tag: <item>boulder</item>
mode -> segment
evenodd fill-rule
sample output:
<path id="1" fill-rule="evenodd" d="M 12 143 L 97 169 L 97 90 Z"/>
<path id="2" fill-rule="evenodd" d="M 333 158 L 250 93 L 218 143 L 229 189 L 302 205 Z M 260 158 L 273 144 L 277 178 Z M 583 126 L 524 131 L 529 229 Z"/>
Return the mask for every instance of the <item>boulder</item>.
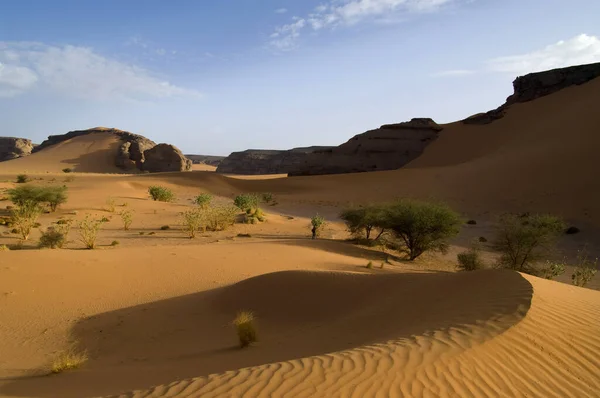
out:
<path id="1" fill-rule="evenodd" d="M 148 150 L 144 151 L 144 161 L 142 165 L 142 170 L 150 172 L 162 172 L 183 171 L 187 171 L 191 170 L 192 162 L 184 156 L 182 152 L 173 145 L 161 143 Z"/>
<path id="2" fill-rule="evenodd" d="M 14 159 L 21 157 L 30 155 L 34 147 L 31 140 L 27 139 L 11 137 L 0 137 L 0 161 L 4 161 Z"/>

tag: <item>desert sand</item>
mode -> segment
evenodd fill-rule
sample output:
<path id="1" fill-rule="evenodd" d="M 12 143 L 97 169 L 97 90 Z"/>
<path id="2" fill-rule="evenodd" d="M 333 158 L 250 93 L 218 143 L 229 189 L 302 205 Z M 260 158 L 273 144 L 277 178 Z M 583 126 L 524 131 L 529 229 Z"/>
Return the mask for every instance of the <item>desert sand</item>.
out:
<path id="1" fill-rule="evenodd" d="M 491 237 L 494 216 L 503 211 L 553 212 L 582 229 L 582 234 L 564 237 L 560 253 L 570 258 L 584 244 L 597 256 L 600 225 L 600 186 L 597 181 L 600 115 L 591 105 L 600 102 L 600 79 L 526 103 L 513 105 L 504 118 L 488 125 L 449 124 L 423 155 L 401 170 L 370 173 L 289 178 L 285 176 L 243 177 L 220 175 L 206 169 L 184 173 L 121 175 L 111 156 L 118 142 L 111 134 L 93 134 L 72 139 L 23 158 L 0 163 L 0 188 L 13 188 L 16 173 L 27 173 L 39 184 L 66 184 L 69 188 L 69 201 L 54 213 L 41 216 L 41 229 L 61 217 L 81 220 L 87 214 L 110 219 L 101 230 L 98 250 L 84 250 L 73 230 L 66 250 L 40 250 L 34 247 L 40 233 L 37 229 L 22 250 L 0 251 L 0 397 L 330 397 L 335 396 L 376 397 L 597 397 L 600 386 L 600 278 L 596 277 L 586 289 L 568 285 L 568 275 L 556 282 L 501 269 L 456 273 L 455 255 L 475 236 Z M 410 264 L 394 255 L 344 242 L 349 235 L 336 215 L 347 204 L 389 200 L 403 196 L 443 199 L 478 225 L 464 227 L 447 255 L 429 255 Z M 241 192 L 273 192 L 277 205 L 264 207 L 268 221 L 258 225 L 237 224 L 229 231 L 203 234 L 192 241 L 180 230 L 179 213 L 193 206 L 190 199 L 203 191 L 213 194 L 217 202 L 225 203 Z M 259 335 L 257 345 L 240 350 L 230 321 L 240 309 L 256 313 Z M 88 361 L 77 370 L 49 376 L 47 367 L 60 352 L 70 348 L 88 352 Z M 148 198 L 147 187 L 156 183 L 173 189 L 178 197 L 174 203 L 153 202 Z M 318 212 L 330 221 L 321 239 L 310 240 L 309 218 Z M 125 205 L 135 213 L 131 230 L 124 232 L 118 213 Z M 16 235 L 2 234 L 0 244 L 16 245 Z M 115 198 L 116 212 L 106 211 L 107 198 Z M 75 165 L 80 172 L 65 174 L 60 170 Z M 368 261 L 376 263 L 372 270 L 365 267 Z"/>

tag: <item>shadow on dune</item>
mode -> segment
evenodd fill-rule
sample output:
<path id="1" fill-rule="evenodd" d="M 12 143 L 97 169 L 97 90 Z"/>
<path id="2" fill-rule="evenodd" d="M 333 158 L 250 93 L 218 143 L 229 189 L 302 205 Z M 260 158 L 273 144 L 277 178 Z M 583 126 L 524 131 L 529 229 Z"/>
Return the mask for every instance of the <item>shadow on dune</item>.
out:
<path id="1" fill-rule="evenodd" d="M 387 273 L 355 274 L 332 272 L 286 271 L 257 276 L 226 287 L 109 312 L 78 322 L 72 330 L 72 338 L 89 353 L 90 361 L 80 370 L 55 376 L 15 381 L 2 387 L 1 394 L 16 396 L 71 397 L 106 395 L 234 369 L 328 353 L 365 345 L 459 329 L 462 336 L 478 335 L 482 341 L 504 331 L 521 320 L 529 309 L 533 291 L 528 281 L 516 272 L 492 270 L 467 273 L 445 274 L 409 274 Z M 237 349 L 235 335 L 230 323 L 236 312 L 244 309 L 253 310 L 257 317 L 260 342 L 256 346 L 243 350 Z"/>
<path id="2" fill-rule="evenodd" d="M 70 167 L 76 172 L 103 173 L 124 173 L 123 171 L 115 166 L 115 159 L 121 142 L 115 142 L 109 144 L 108 148 L 95 150 L 96 151 L 91 150 L 87 153 L 82 154 L 76 158 L 60 160 L 65 164 L 65 168 Z M 93 141 L 90 145 L 94 145 Z"/>

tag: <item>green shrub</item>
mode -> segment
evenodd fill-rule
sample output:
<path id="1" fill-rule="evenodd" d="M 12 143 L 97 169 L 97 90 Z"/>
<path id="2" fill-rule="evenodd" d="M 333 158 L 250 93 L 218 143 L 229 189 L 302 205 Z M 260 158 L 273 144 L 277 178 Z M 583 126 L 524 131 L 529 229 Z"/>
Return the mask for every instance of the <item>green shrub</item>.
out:
<path id="1" fill-rule="evenodd" d="M 257 341 L 257 334 L 255 324 L 255 318 L 253 313 L 249 311 L 243 311 L 238 313 L 236 317 L 233 322 L 234 327 L 235 327 L 239 342 L 241 348 L 245 348 Z"/>
<path id="2" fill-rule="evenodd" d="M 118 245 L 121 243 L 117 240 L 115 240 L 111 242 L 111 246 L 113 246 L 113 247 Z"/>
<path id="3" fill-rule="evenodd" d="M 44 248 L 52 248 L 50 249 L 62 248 L 67 241 L 67 236 L 56 228 L 50 227 L 45 231 L 43 231 L 39 240 L 39 247 Z"/>
<path id="4" fill-rule="evenodd" d="M 237 208 L 233 206 L 225 205 L 220 206 L 214 206 L 208 209 L 207 210 L 207 224 L 209 229 L 213 231 L 220 231 L 225 230 L 234 225 L 238 212 Z"/>
<path id="5" fill-rule="evenodd" d="M 481 258 L 480 251 L 479 247 L 475 244 L 468 250 L 457 254 L 458 268 L 465 271 L 472 271 L 479 270 L 485 268 L 485 264 Z"/>
<path id="6" fill-rule="evenodd" d="M 51 365 L 50 369 L 52 373 L 56 374 L 61 373 L 68 370 L 76 369 L 85 363 L 88 359 L 87 353 L 83 352 L 77 352 L 73 350 L 69 350 L 69 351 L 61 353 L 58 357 L 54 359 Z"/>
<path id="7" fill-rule="evenodd" d="M 564 224 L 559 218 L 549 215 L 527 215 L 521 217 L 514 215 L 505 215 L 499 220 L 494 243 L 494 247 L 501 254 L 497 265 L 501 267 L 536 275 L 540 272 L 533 265 L 548 255 L 557 239 L 562 233 L 564 229 Z"/>
<path id="8" fill-rule="evenodd" d="M 16 178 L 16 183 L 26 183 L 31 180 L 30 179 L 28 175 L 24 174 L 18 174 Z"/>
<path id="9" fill-rule="evenodd" d="M 174 201 L 175 196 L 171 189 L 165 187 L 157 186 L 152 186 L 147 189 L 153 201 L 170 202 Z"/>
<path id="10" fill-rule="evenodd" d="M 212 195 L 211 195 L 207 193 L 203 193 L 194 198 L 194 203 L 196 204 L 200 207 L 202 208 L 206 208 L 210 206 L 212 199 Z"/>
<path id="11" fill-rule="evenodd" d="M 72 168 L 65 168 L 61 170 L 63 171 L 61 172 L 66 173 L 71 173 L 73 171 Z"/>
<path id="12" fill-rule="evenodd" d="M 385 231 L 388 226 L 388 212 L 386 206 L 382 205 L 368 205 L 366 206 L 349 208 L 342 211 L 340 218 L 345 221 L 349 231 L 356 237 L 359 238 L 363 237 L 369 240 L 372 232 L 375 228 L 379 228 L 379 232 L 375 240 L 379 239 Z"/>
<path id="13" fill-rule="evenodd" d="M 55 212 L 58 206 L 62 204 L 66 203 L 68 197 L 67 194 L 67 186 L 49 186 L 41 189 L 41 201 L 47 203 L 51 211 Z"/>
<path id="14" fill-rule="evenodd" d="M 373 262 L 371 261 L 370 260 L 366 266 L 367 269 L 372 269 L 373 267 Z"/>
<path id="15" fill-rule="evenodd" d="M 11 210 L 11 221 L 15 228 L 14 228 L 23 240 L 27 240 L 32 230 L 37 223 L 38 218 L 42 212 L 39 204 L 33 201 L 25 201 L 15 208 Z"/>
<path id="16" fill-rule="evenodd" d="M 588 254 L 586 249 L 578 252 L 577 263 L 575 267 L 574 273 L 572 275 L 572 282 L 575 286 L 584 287 L 591 281 L 597 272 L 598 266 L 598 259 L 591 260 Z"/>
<path id="17" fill-rule="evenodd" d="M 312 239 L 316 239 L 321 233 L 323 229 L 326 224 L 324 217 L 323 217 L 318 214 L 311 218 L 311 225 Z"/>
<path id="18" fill-rule="evenodd" d="M 253 194 L 242 194 L 237 196 L 234 200 L 234 205 L 243 211 L 249 214 L 258 208 L 259 203 L 259 199 L 257 195 Z"/>
<path id="19" fill-rule="evenodd" d="M 123 210 L 120 214 L 121 219 L 123 223 L 124 229 L 125 231 L 129 230 L 133 220 L 133 210 L 126 209 L 128 210 Z"/>
<path id="20" fill-rule="evenodd" d="M 250 224 L 256 224 L 259 222 L 264 222 L 266 218 L 264 213 L 261 208 L 257 208 L 253 210 L 250 210 L 249 214 L 248 211 L 245 215 L 245 223 Z"/>
<path id="21" fill-rule="evenodd" d="M 201 227 L 205 232 L 207 224 L 207 212 L 200 208 L 185 211 L 182 216 L 182 223 L 186 232 L 191 239 L 196 238 L 196 233 Z"/>
<path id="22" fill-rule="evenodd" d="M 269 204 L 273 202 L 274 202 L 274 198 L 273 194 L 269 192 L 266 192 L 261 194 L 261 198 L 263 203 Z"/>
<path id="23" fill-rule="evenodd" d="M 546 261 L 546 265 L 541 271 L 541 276 L 548 280 L 552 280 L 556 277 L 562 275 L 565 271 L 565 266 L 564 262 L 560 262 Z"/>
<path id="24" fill-rule="evenodd" d="M 52 212 L 56 211 L 57 207 L 67 201 L 67 186 L 46 186 L 24 185 L 7 191 L 11 200 L 16 205 L 21 205 L 25 202 L 33 202 L 39 204 L 43 203 L 47 204 Z"/>
<path id="25" fill-rule="evenodd" d="M 0 245 L 0 251 L 10 251 L 10 248 L 6 245 Z"/>
<path id="26" fill-rule="evenodd" d="M 87 214 L 84 220 L 80 221 L 79 226 L 79 232 L 81 241 L 87 249 L 94 249 L 96 246 L 96 240 L 102 225 L 102 221 L 93 219 Z"/>
<path id="27" fill-rule="evenodd" d="M 390 228 L 403 244 L 402 250 L 408 255 L 409 260 L 414 260 L 427 251 L 439 251 L 443 253 L 447 251 L 448 245 L 447 240 L 457 235 L 462 222 L 458 214 L 442 203 L 431 203 L 412 200 L 399 200 L 388 208 L 387 220 Z"/>

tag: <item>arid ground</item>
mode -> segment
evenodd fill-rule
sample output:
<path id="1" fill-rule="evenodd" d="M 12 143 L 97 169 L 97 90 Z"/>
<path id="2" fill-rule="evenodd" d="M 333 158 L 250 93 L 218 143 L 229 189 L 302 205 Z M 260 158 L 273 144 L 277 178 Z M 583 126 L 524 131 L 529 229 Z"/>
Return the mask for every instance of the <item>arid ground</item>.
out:
<path id="1" fill-rule="evenodd" d="M 215 174 L 210 168 L 190 172 L 124 175 L 114 166 L 113 151 L 118 139 L 107 133 L 74 138 L 23 158 L 0 163 L 0 189 L 14 188 L 16 175 L 25 172 L 39 185 L 66 184 L 70 199 L 54 213 L 41 215 L 40 225 L 20 249 L 0 252 L 0 397 L 284 397 L 484 397 L 599 397 L 600 385 L 600 277 L 596 276 L 586 288 L 571 286 L 569 269 L 556 282 L 502 269 L 457 273 L 455 256 L 475 237 L 493 238 L 496 217 L 503 212 L 551 212 L 582 232 L 562 237 L 557 249 L 569 262 L 584 245 L 594 257 L 600 255 L 600 192 L 598 160 L 600 115 L 598 111 L 600 78 L 533 101 L 512 106 L 504 118 L 487 125 L 447 124 L 437 140 L 405 168 L 396 171 L 303 177 L 267 176 L 247 178 Z M 387 201 L 401 197 L 443 200 L 477 225 L 464 225 L 447 255 L 431 254 L 410 263 L 396 253 L 354 245 L 338 215 L 349 204 Z M 251 225 L 239 223 L 227 231 L 202 233 L 190 240 L 181 227 L 180 213 L 194 206 L 191 198 L 206 191 L 219 203 L 230 203 L 238 193 L 271 192 L 276 204 L 264 205 L 267 222 Z M 75 227 L 64 250 L 37 249 L 38 232 L 61 218 L 81 220 L 87 215 L 105 218 L 95 250 L 84 250 Z M 240 350 L 231 321 L 240 310 L 251 310 L 256 314 L 259 342 Z M 49 375 L 49 366 L 60 353 L 70 349 L 87 352 L 88 360 L 77 369 Z M 177 199 L 171 203 L 151 201 L 146 190 L 153 184 L 173 189 Z M 310 240 L 310 218 L 318 212 L 329 221 L 320 239 Z M 1 226 L 0 245 L 16 246 L 19 238 Z M 133 211 L 131 230 L 124 231 L 118 212 L 126 208 Z M 496 255 L 484 244 L 485 257 L 492 264 Z M 66 174 L 60 170 L 75 165 L 78 172 Z M 114 212 L 106 206 L 109 198 L 116 200 Z M 10 201 L 2 197 L 3 216 Z"/>

